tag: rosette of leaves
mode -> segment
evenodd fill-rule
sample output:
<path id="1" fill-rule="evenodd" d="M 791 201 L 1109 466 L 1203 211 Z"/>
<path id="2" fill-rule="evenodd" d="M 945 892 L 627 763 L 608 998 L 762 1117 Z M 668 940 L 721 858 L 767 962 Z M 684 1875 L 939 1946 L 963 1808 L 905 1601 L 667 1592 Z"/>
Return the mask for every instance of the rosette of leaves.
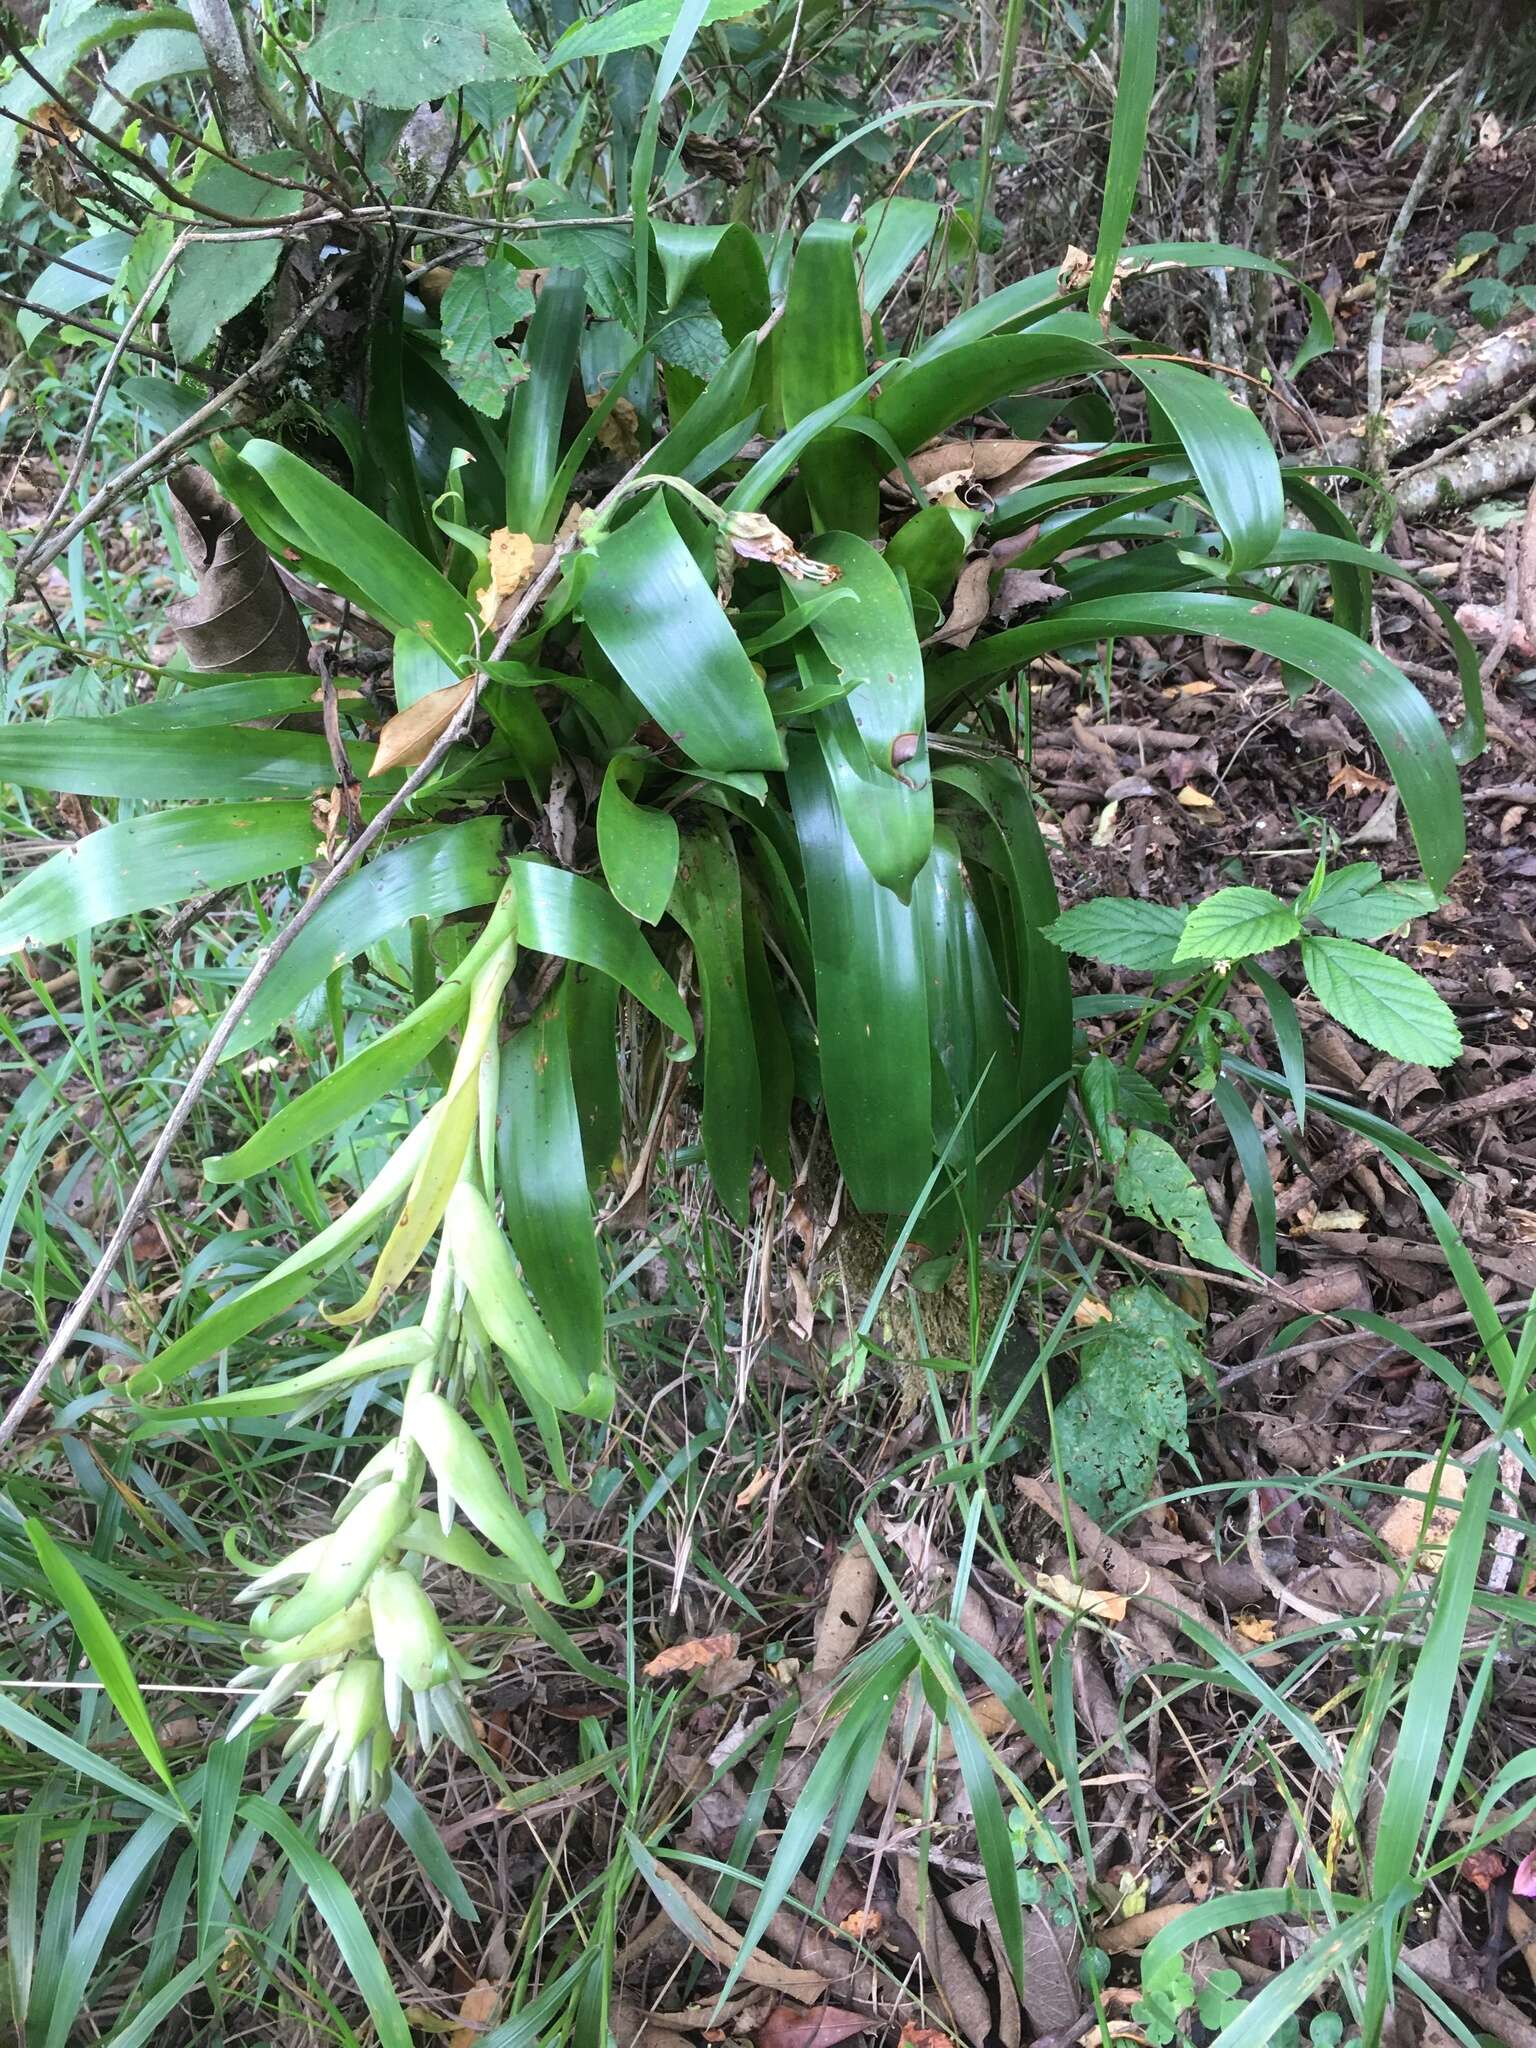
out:
<path id="1" fill-rule="evenodd" d="M 380 329 L 366 417 L 339 435 L 329 473 L 271 440 L 230 437 L 213 451 L 218 484 L 277 561 L 392 636 L 397 708 L 477 687 L 480 716 L 373 858 L 336 890 L 262 988 L 227 1049 L 245 1059 L 302 1013 L 322 1018 L 327 984 L 354 959 L 414 947 L 413 1005 L 384 1031 L 336 1046 L 333 1069 L 306 1089 L 274 1074 L 265 1122 L 235 1152 L 206 1162 L 212 1183 L 244 1182 L 255 1215 L 262 1173 L 300 1155 L 345 1176 L 348 1132 L 395 1100 L 418 1108 L 442 1092 L 469 1005 L 478 925 L 498 898 L 511 904 L 517 952 L 480 1174 L 552 1343 L 583 1382 L 603 1367 L 603 1286 L 593 1233 L 594 1191 L 646 1129 L 683 1061 L 709 1177 L 725 1209 L 745 1220 L 759 1170 L 788 1185 L 811 1130 L 824 1131 L 852 1203 L 938 1250 L 979 1229 L 1047 1150 L 1072 1065 L 1067 959 L 1042 933 L 1059 911 L 1019 744 L 1012 690 L 1034 656 L 1132 634 L 1207 634 L 1264 652 L 1352 704 L 1393 772 L 1430 886 L 1444 887 L 1465 845 L 1453 742 L 1415 687 L 1365 639 L 1370 574 L 1390 566 L 1357 546 L 1322 492 L 1280 468 L 1259 420 L 1198 370 L 1152 357 L 1089 315 L 1053 274 L 1008 287 L 900 356 L 886 347 L 880 305 L 899 280 L 883 218 L 817 223 L 798 241 L 776 322 L 764 244 L 744 228 L 655 227 L 648 251 L 661 312 L 717 327 L 724 357 L 668 370 L 663 348 L 615 335 L 613 249 L 604 242 L 589 273 L 569 231 L 515 343 L 521 375 L 499 421 L 464 406 L 428 327 Z M 313 804 L 338 778 L 327 739 L 269 723 L 312 702 L 314 677 L 226 678 L 99 721 L 29 720 L 0 729 L 0 774 L 28 786 L 123 800 L 132 810 L 28 876 L 0 902 L 0 946 L 46 949 L 122 914 L 305 867 L 317 855 Z M 977 510 L 927 500 L 909 459 L 938 435 L 975 432 L 997 402 L 1133 380 L 1146 393 L 1149 438 L 1071 443 L 1071 465 Z M 192 1372 L 245 1333 L 315 1302 L 325 1274 L 383 1241 L 395 1211 L 369 1204 L 214 1307 L 201 1273 L 149 1347 L 153 1386 Z M 927 648 L 969 554 L 996 539 L 1029 535 L 1010 566 L 1049 573 L 1064 597 L 958 652 Z M 568 548 L 543 607 L 498 660 L 487 659 L 497 600 L 491 533 Z M 639 456 L 623 492 L 572 542 L 574 514 L 598 501 L 616 466 L 600 434 L 627 392 Z M 371 778 L 357 699 L 342 699 L 343 738 L 368 814 L 401 770 Z M 1281 602 L 1295 569 L 1317 564 L 1332 583 L 1332 620 Z M 1184 244 L 1132 253 L 1131 261 L 1209 263 L 1233 253 Z M 376 1308 L 417 1286 L 414 1269 L 364 1296 Z M 1461 750 L 1478 740 L 1474 661 Z M 1282 530 L 1288 497 L 1316 530 Z M 899 222 L 904 261 L 923 245 Z"/>

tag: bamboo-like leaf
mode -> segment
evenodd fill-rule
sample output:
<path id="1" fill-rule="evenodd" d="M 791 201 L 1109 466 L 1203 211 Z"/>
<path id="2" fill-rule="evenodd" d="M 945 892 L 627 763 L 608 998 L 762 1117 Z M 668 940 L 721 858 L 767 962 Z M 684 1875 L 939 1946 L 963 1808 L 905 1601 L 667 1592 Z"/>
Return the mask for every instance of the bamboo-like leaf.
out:
<path id="1" fill-rule="evenodd" d="M 376 751 L 369 772 L 374 778 L 394 768 L 414 766 L 425 760 L 434 745 L 450 727 L 473 687 L 472 679 L 467 678 L 423 695 L 388 719 L 380 730 Z"/>
<path id="2" fill-rule="evenodd" d="M 108 920 L 303 865 L 316 851 L 317 836 L 309 804 L 287 802 L 184 808 L 125 820 L 87 834 L 27 875 L 0 899 L 0 952 L 54 945 Z"/>
<path id="3" fill-rule="evenodd" d="M 929 671 L 929 716 L 973 684 L 1014 672 L 1038 655 L 1064 645 L 1127 632 L 1209 634 L 1268 653 L 1337 690 L 1365 721 L 1397 782 L 1427 880 L 1442 891 L 1465 857 L 1465 828 L 1456 766 L 1443 730 L 1423 696 L 1385 656 L 1325 620 L 1212 592 L 1150 591 L 1089 600 L 1056 610 L 1047 618 L 1004 632 L 933 665 Z"/>
<path id="4" fill-rule="evenodd" d="M 505 880 L 500 866 L 501 820 L 487 817 L 441 828 L 393 846 L 345 879 L 281 958 L 234 1033 L 223 1057 L 231 1060 L 250 1050 L 297 1010 L 303 998 L 329 975 L 378 941 L 405 932 L 413 917 L 436 916 L 495 901 Z"/>
<path id="5" fill-rule="evenodd" d="M 782 768 L 783 754 L 778 732 L 761 683 L 717 599 L 677 531 L 661 497 L 655 493 L 641 511 L 599 542 L 595 569 L 581 598 L 584 619 L 604 652 L 649 713 L 688 758 L 704 768 L 723 771 Z"/>
<path id="6" fill-rule="evenodd" d="M 523 351 L 529 374 L 514 391 L 508 421 L 505 467 L 505 525 L 514 532 L 525 532 L 538 542 L 551 537 L 561 509 L 550 502 L 553 482 L 559 467 L 559 444 L 567 397 L 576 364 L 586 305 L 586 286 L 579 271 L 557 267 L 547 273 L 527 332 Z"/>

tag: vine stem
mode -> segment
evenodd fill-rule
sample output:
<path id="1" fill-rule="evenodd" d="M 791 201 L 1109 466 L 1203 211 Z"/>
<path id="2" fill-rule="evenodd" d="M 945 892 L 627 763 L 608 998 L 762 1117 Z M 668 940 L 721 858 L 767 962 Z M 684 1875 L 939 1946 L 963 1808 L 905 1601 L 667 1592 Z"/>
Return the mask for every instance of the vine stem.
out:
<path id="1" fill-rule="evenodd" d="M 383 835 L 395 817 L 436 771 L 451 747 L 469 733 L 485 676 L 482 668 L 458 713 L 414 771 L 338 858 L 290 920 L 263 949 L 211 1035 L 125 1203 L 120 1219 L 88 1280 L 61 1320 L 27 1379 L 0 1419 L 1 1450 L 16 1434 L 90 1313 L 149 1205 L 162 1171 L 236 1028 L 283 956 L 339 885 Z M 577 541 L 574 535 L 556 543 L 555 553 L 519 597 L 489 656 L 488 664 L 499 660 L 552 585 Z M 622 492 L 636 471 L 632 468 L 597 509 L 599 517 Z"/>

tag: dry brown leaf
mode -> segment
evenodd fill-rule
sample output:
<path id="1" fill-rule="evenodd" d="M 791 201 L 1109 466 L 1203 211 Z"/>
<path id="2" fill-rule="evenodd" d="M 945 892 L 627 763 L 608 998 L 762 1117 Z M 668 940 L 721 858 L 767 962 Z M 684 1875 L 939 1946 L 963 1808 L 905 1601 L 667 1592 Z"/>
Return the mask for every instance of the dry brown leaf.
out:
<path id="1" fill-rule="evenodd" d="M 1179 789 L 1176 800 L 1182 806 L 1189 809 L 1208 809 L 1215 808 L 1215 800 L 1207 794 L 1199 790 L 1189 783 Z"/>
<path id="2" fill-rule="evenodd" d="M 1276 1621 L 1274 1617 L 1244 1613 L 1235 1618 L 1234 1631 L 1244 1641 L 1258 1645 L 1265 1645 L 1274 1641 L 1276 1632 Z"/>
<path id="3" fill-rule="evenodd" d="M 868 2030 L 874 2022 L 863 2015 L 832 2007 L 807 2008 L 795 2005 L 782 2004 L 774 2007 L 754 2031 L 757 2048 L 830 2048 Z"/>
<path id="4" fill-rule="evenodd" d="M 737 1510 L 742 1510 L 749 1506 L 756 1500 L 772 1481 L 773 1473 L 771 1468 L 765 1465 L 759 1467 L 747 1484 L 735 1496 L 734 1505 Z"/>
<path id="5" fill-rule="evenodd" d="M 1342 763 L 1331 776 L 1327 789 L 1327 795 L 1343 794 L 1348 797 L 1356 797 L 1373 792 L 1385 792 L 1392 786 L 1389 782 L 1349 763 Z"/>
<path id="6" fill-rule="evenodd" d="M 1314 1212 L 1308 1219 L 1305 1227 L 1308 1234 L 1335 1232 L 1357 1232 L 1369 1227 L 1369 1219 L 1365 1213 L 1357 1209 L 1340 1208 L 1335 1210 Z"/>
<path id="7" fill-rule="evenodd" d="M 457 2025 L 450 2039 L 449 2048 L 475 2048 L 497 2018 L 500 2002 L 500 1989 L 488 1980 L 478 1980 L 466 1991 L 460 2006 Z"/>
<path id="8" fill-rule="evenodd" d="M 394 767 L 419 765 L 449 726 L 472 690 L 473 678 L 428 693 L 389 719 L 381 729 L 369 775 L 377 776 Z"/>
<path id="9" fill-rule="evenodd" d="M 1402 1498 L 1396 1501 L 1380 1525 L 1379 1535 L 1398 1557 L 1406 1561 L 1416 1556 L 1417 1569 L 1435 1572 L 1441 1567 L 1449 1538 L 1456 1525 L 1467 1477 L 1459 1466 L 1431 1461 L 1418 1466 L 1402 1481 L 1409 1494 L 1437 1496 L 1432 1510 L 1424 1499 Z"/>
<path id="10" fill-rule="evenodd" d="M 1079 246 L 1070 244 L 1058 269 L 1058 282 L 1065 293 L 1085 288 L 1091 282 L 1095 260 L 1092 254 Z"/>
<path id="11" fill-rule="evenodd" d="M 622 460 L 631 461 L 640 454 L 639 423 L 636 408 L 628 398 L 620 396 L 597 432 L 598 444 Z M 595 410 L 607 394 L 601 390 L 592 394 L 588 400 L 589 409 Z"/>
<path id="12" fill-rule="evenodd" d="M 909 465 L 913 474 L 930 494 L 936 482 L 957 477 L 989 481 L 1005 475 L 1041 448 L 1040 441 L 1003 438 L 974 440 L 952 439 L 937 443 L 912 455 Z M 890 473 L 893 483 L 903 480 L 900 470 Z"/>
<path id="13" fill-rule="evenodd" d="M 722 1918 L 686 1883 L 673 1866 L 668 1866 L 667 1881 L 699 1924 L 704 1938 L 687 1928 L 680 1929 L 718 1966 L 730 1971 L 741 1953 L 741 1935 Z M 740 1973 L 747 1982 L 771 1989 L 782 1997 L 808 2002 L 818 2000 L 828 1988 L 826 1979 L 818 1971 L 787 1965 L 762 1949 L 754 1950 L 745 1962 Z"/>
<path id="14" fill-rule="evenodd" d="M 732 1632 L 700 1639 L 691 1639 L 665 1648 L 643 1666 L 643 1676 L 657 1678 L 698 1670 L 734 1655 L 738 1638 Z"/>
<path id="15" fill-rule="evenodd" d="M 1112 1311 L 1106 1303 L 1092 1296 L 1085 1296 L 1073 1311 L 1073 1321 L 1077 1327 L 1084 1329 L 1113 1320 Z"/>
<path id="16" fill-rule="evenodd" d="M 940 2030 L 908 2023 L 903 2026 L 897 2048 L 955 2048 L 952 2037 Z"/>
<path id="17" fill-rule="evenodd" d="M 1066 1608 L 1114 1625 L 1124 1621 L 1127 1613 L 1127 1599 L 1110 1591 L 1084 1587 L 1062 1575 L 1037 1572 L 1037 1582 L 1041 1590 Z"/>
<path id="18" fill-rule="evenodd" d="M 476 594 L 482 624 L 489 630 L 495 626 L 502 601 L 519 593 L 547 562 L 552 551 L 549 543 L 534 543 L 529 535 L 502 527 L 491 534 L 488 546 L 488 564 L 490 579 Z"/>
<path id="19" fill-rule="evenodd" d="M 987 617 L 991 602 L 990 581 L 994 565 L 986 554 L 975 557 L 963 566 L 953 593 L 950 612 L 944 623 L 932 638 L 935 644 L 966 648 Z"/>
<path id="20" fill-rule="evenodd" d="M 1181 697 L 1196 697 L 1214 693 L 1218 690 L 1219 684 L 1207 679 L 1196 679 L 1162 691 L 1164 698 L 1173 699 Z"/>
<path id="21" fill-rule="evenodd" d="M 879 1938 L 883 1924 L 883 1917 L 878 1909 L 857 1908 L 844 1917 L 839 1924 L 841 1931 L 857 1941 L 869 1942 Z"/>

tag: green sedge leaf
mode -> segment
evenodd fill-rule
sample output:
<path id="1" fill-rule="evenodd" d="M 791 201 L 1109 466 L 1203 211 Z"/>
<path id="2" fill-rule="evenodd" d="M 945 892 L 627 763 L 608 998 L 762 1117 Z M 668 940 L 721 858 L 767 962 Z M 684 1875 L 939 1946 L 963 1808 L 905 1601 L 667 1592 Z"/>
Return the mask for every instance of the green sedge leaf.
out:
<path id="1" fill-rule="evenodd" d="M 1351 939 L 1308 937 L 1302 940 L 1302 963 L 1308 982 L 1325 1009 L 1348 1030 L 1376 1048 L 1406 1062 L 1431 1066 L 1449 1065 L 1459 1054 L 1463 1041 L 1453 1013 L 1431 984 L 1407 964 Z"/>
<path id="2" fill-rule="evenodd" d="M 1065 952 L 1092 959 L 1103 965 L 1121 967 L 1141 972 L 1167 973 L 1176 966 L 1188 912 L 1178 908 L 1129 898 L 1105 897 L 1077 905 L 1043 928 L 1044 936 Z"/>
<path id="3" fill-rule="evenodd" d="M 1242 886 L 1219 891 L 1190 910 L 1175 955 L 1175 963 L 1242 959 L 1278 948 L 1299 937 L 1301 928 L 1295 913 L 1268 890 Z"/>
<path id="4" fill-rule="evenodd" d="M 36 1517 L 27 1519 L 27 1533 L 49 1583 L 67 1613 L 84 1652 L 143 1757 L 174 1797 L 180 1797 L 126 1651 L 72 1560 Z"/>

